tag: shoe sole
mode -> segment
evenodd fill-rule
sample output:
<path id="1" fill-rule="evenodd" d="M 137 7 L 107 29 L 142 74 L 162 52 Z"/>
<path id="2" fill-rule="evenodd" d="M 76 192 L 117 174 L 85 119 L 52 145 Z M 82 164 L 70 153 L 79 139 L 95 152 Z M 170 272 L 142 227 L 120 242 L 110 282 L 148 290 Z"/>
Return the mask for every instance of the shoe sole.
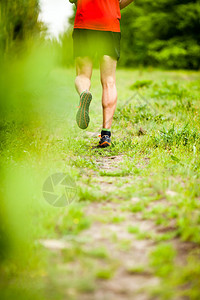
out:
<path id="1" fill-rule="evenodd" d="M 90 121 L 89 114 L 89 107 L 92 100 L 92 94 L 89 92 L 83 92 L 81 95 L 79 107 L 76 116 L 76 121 L 78 126 L 82 129 L 86 129 L 88 126 Z"/>

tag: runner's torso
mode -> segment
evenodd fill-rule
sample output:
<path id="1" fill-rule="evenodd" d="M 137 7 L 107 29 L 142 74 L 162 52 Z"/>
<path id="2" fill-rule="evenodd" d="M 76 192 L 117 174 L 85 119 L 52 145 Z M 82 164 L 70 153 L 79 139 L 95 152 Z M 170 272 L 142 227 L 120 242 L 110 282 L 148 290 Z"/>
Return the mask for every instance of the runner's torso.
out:
<path id="1" fill-rule="evenodd" d="M 74 28 L 86 29 L 97 30 L 105 31 L 120 32 L 120 20 L 121 16 L 119 4 L 119 0 L 78 0 L 77 9 L 75 20 Z"/>

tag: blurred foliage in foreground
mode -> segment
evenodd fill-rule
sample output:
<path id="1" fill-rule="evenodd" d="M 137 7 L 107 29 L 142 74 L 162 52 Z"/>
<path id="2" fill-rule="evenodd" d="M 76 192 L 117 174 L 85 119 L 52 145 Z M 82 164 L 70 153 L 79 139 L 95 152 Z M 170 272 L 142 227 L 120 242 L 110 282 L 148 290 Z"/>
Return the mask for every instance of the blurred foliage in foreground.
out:
<path id="1" fill-rule="evenodd" d="M 22 300 L 33 299 L 57 299 L 57 296 L 43 296 L 46 276 L 45 267 L 46 255 L 37 240 L 48 235 L 42 224 L 40 216 L 44 217 L 48 223 L 47 227 L 53 229 L 50 235 L 55 231 L 52 226 L 55 215 L 55 209 L 47 206 L 41 197 L 41 186 L 48 175 L 61 169 L 55 161 L 47 159 L 48 163 L 43 165 L 41 156 L 44 152 L 49 153 L 49 144 L 48 140 L 54 130 L 54 126 L 64 119 L 65 132 L 67 132 L 70 103 L 74 98 L 68 92 L 68 86 L 73 87 L 73 78 L 71 69 L 68 78 L 64 77 L 60 80 L 56 74 L 51 72 L 57 68 L 57 50 L 51 42 L 29 38 L 23 42 L 17 43 L 18 50 L 10 59 L 13 49 L 9 49 L 1 62 L 0 83 L 0 178 L 1 182 L 0 195 L 0 291 L 2 300 L 18 299 Z M 36 136 L 47 141 L 40 146 Z M 54 123 L 48 119 L 53 115 Z M 64 107 L 59 105 L 60 101 L 64 102 Z M 71 87 L 71 93 L 75 94 L 75 90 Z M 66 171 L 66 165 L 62 172 Z"/>
<path id="2" fill-rule="evenodd" d="M 160 0 L 156 1 L 148 0 L 136 0 L 133 4 L 122 10 L 121 29 L 122 33 L 121 50 L 121 58 L 119 64 L 122 66 L 136 66 L 141 65 L 145 66 L 149 65 L 154 66 L 160 66 L 166 68 L 174 68 L 195 69 L 199 69 L 200 65 L 200 0 Z M 75 9 L 73 15 L 70 21 L 72 25 L 75 14 Z"/>

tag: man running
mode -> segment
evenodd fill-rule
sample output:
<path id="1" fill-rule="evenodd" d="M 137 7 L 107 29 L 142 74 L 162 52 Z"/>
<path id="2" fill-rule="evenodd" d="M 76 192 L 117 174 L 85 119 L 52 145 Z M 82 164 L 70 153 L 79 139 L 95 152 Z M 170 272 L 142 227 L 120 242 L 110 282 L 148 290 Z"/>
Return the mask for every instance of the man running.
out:
<path id="1" fill-rule="evenodd" d="M 77 9 L 75 18 L 73 35 L 74 49 L 74 56 L 76 60 L 76 76 L 75 83 L 76 89 L 80 96 L 80 102 L 76 117 L 77 124 L 82 129 L 86 129 L 88 126 L 90 121 L 89 114 L 89 107 L 92 100 L 92 95 L 90 92 L 93 63 L 94 56 L 97 56 L 100 62 L 100 69 L 102 89 L 103 124 L 99 146 L 103 148 L 111 145 L 111 127 L 114 113 L 116 108 L 117 100 L 116 77 L 116 70 L 117 62 L 120 57 L 120 41 L 121 37 L 120 28 L 120 23 L 121 15 L 120 10 L 129 5 L 134 0 L 68 0 L 72 3 L 75 3 Z"/>

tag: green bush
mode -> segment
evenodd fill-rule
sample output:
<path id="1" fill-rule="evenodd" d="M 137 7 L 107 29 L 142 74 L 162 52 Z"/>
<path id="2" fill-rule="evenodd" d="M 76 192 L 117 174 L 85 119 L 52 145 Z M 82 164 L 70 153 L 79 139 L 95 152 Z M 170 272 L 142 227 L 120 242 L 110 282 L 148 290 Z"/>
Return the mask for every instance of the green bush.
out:
<path id="1" fill-rule="evenodd" d="M 147 0 L 137 0 L 134 4 L 122 12 L 121 28 L 122 30 L 122 54 L 121 65 L 129 66 L 142 65 L 152 65 L 170 68 L 179 68 L 198 69 L 200 65 L 200 48 L 199 44 L 200 40 L 200 21 L 200 8 L 199 1 L 183 0 L 168 1 L 166 0 L 151 1 Z"/>

